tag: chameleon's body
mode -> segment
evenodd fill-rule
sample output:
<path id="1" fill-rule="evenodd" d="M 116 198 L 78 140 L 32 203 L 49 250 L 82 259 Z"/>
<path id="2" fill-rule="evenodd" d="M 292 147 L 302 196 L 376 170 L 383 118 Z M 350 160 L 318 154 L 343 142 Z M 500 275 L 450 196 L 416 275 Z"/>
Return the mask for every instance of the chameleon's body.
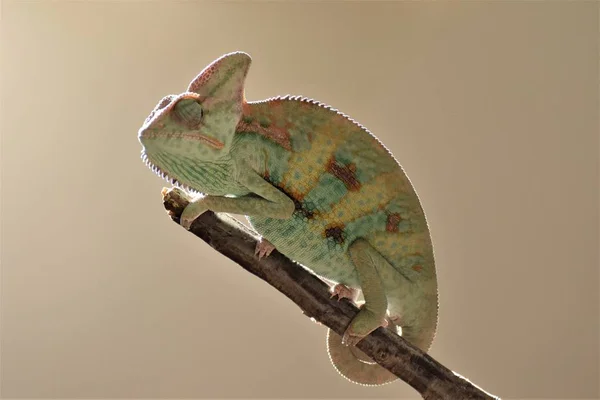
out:
<path id="1" fill-rule="evenodd" d="M 362 126 L 335 110 L 314 101 L 298 97 L 275 98 L 257 102 L 245 102 L 243 86 L 250 62 L 248 54 L 237 52 L 228 54 L 216 60 L 198 75 L 183 94 L 163 98 L 141 128 L 139 138 L 144 147 L 143 156 L 148 165 L 178 185 L 207 195 L 192 202 L 182 214 L 182 225 L 187 226 L 203 211 L 228 212 L 246 215 L 253 228 L 280 252 L 321 276 L 338 284 L 336 294 L 352 297 L 346 287 L 362 289 L 365 303 L 347 330 L 343 340 L 335 333 L 328 333 L 329 353 L 336 368 L 348 379 L 361 384 L 383 384 L 396 378 L 378 365 L 359 361 L 364 355 L 352 346 L 376 328 L 390 322 L 401 327 L 403 337 L 427 352 L 436 331 L 438 304 L 437 287 L 432 245 L 426 220 L 417 195 L 401 167 L 384 146 Z"/>

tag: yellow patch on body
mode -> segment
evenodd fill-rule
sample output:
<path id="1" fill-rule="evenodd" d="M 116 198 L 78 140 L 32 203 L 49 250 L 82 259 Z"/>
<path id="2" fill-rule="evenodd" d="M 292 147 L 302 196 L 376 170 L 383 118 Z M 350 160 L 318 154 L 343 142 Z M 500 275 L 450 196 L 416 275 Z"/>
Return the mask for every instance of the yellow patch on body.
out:
<path id="1" fill-rule="evenodd" d="M 363 182 L 361 190 L 354 192 L 349 191 L 339 202 L 333 205 L 329 211 L 321 215 L 321 218 L 331 221 L 340 219 L 338 216 L 340 212 L 344 212 L 341 220 L 346 221 L 351 221 L 371 213 L 376 209 L 381 209 L 398 195 L 398 177 L 397 173 L 389 172 L 391 173 L 377 175 L 371 182 Z M 381 190 L 386 187 L 391 189 L 387 190 Z"/>
<path id="2" fill-rule="evenodd" d="M 310 190 L 317 186 L 322 174 L 326 169 L 327 164 L 332 155 L 338 147 L 344 141 L 344 137 L 335 133 L 339 129 L 336 124 L 329 122 L 319 127 L 318 132 L 307 132 L 311 144 L 309 152 L 293 152 L 290 154 L 289 163 L 287 171 L 283 174 L 281 184 L 286 191 L 293 191 L 298 195 L 297 200 L 302 200 Z"/>

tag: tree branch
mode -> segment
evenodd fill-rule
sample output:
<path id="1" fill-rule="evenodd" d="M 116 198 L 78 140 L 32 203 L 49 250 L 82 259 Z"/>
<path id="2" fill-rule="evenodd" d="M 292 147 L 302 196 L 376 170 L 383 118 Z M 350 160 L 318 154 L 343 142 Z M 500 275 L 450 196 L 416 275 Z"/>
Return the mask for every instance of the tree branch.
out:
<path id="1" fill-rule="evenodd" d="M 190 228 L 190 232 L 199 237 L 220 253 L 231 259 L 249 272 L 267 282 L 299 306 L 306 315 L 342 335 L 359 308 L 346 299 L 339 301 L 331 298 L 328 285 L 311 273 L 275 250 L 270 256 L 260 261 L 253 253 L 258 239 L 254 232 L 232 217 L 224 214 L 215 214 L 209 211 L 197 218 Z M 439 363 L 431 357 L 402 338 L 386 329 L 379 328 L 358 343 L 357 347 L 379 364 L 407 383 L 420 393 L 423 398 L 428 400 L 447 399 L 500 399 L 487 393 Z M 179 224 L 179 216 L 189 201 L 179 189 L 166 189 L 162 192 L 164 206 L 174 221 Z"/>

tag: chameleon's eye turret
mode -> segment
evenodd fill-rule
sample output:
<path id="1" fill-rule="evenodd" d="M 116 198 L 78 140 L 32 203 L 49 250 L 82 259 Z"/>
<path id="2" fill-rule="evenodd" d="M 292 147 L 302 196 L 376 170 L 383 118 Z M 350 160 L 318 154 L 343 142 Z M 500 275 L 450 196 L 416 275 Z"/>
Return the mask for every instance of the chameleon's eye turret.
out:
<path id="1" fill-rule="evenodd" d="M 202 121 L 204 115 L 204 111 L 202 106 L 198 100 L 189 98 L 187 99 L 183 99 L 176 103 L 173 110 L 173 116 L 180 122 L 189 129 L 193 130 L 197 129 L 200 125 Z"/>

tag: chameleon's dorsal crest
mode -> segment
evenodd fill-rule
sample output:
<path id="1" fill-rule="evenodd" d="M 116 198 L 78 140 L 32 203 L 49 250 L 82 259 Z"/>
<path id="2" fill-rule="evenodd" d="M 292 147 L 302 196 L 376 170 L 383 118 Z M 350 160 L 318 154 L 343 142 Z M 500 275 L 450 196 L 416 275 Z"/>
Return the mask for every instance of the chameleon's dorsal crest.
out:
<path id="1" fill-rule="evenodd" d="M 217 59 L 202 70 L 190 84 L 187 91 L 197 93 L 203 97 L 218 99 L 222 101 L 229 100 L 239 103 L 240 107 L 243 99 L 244 85 L 248 70 L 251 63 L 251 57 L 246 53 L 238 51 L 226 54 Z"/>

